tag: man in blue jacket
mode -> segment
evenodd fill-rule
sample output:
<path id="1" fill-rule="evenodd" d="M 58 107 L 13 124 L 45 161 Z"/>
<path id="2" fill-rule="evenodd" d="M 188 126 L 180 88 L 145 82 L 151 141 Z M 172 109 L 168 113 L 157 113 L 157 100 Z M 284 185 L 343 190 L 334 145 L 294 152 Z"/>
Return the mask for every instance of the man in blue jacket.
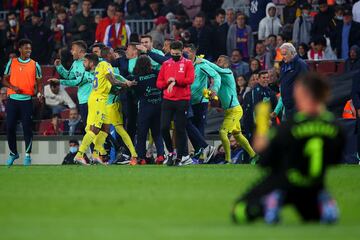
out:
<path id="1" fill-rule="evenodd" d="M 284 43 L 280 48 L 281 54 L 283 58 L 283 64 L 281 65 L 280 76 L 280 82 L 281 100 L 278 104 L 282 103 L 285 109 L 285 119 L 291 119 L 295 112 L 296 112 L 294 99 L 293 96 L 294 83 L 297 78 L 302 75 L 309 71 L 306 63 L 297 55 L 296 48 L 290 43 Z"/>

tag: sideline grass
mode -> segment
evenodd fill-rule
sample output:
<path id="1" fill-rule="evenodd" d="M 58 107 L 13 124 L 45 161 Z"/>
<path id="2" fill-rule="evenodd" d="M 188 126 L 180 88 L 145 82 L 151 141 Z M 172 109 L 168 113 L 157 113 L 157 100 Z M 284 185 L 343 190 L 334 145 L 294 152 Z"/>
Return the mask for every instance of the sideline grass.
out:
<path id="1" fill-rule="evenodd" d="M 78 166 L 33 166 L 29 167 L 15 166 L 9 169 L 3 166 L 0 167 L 0 239 L 45 239 L 50 240 L 79 239 L 192 239 L 196 240 L 227 239 L 360 239 L 360 175 L 358 166 L 344 166 L 331 170 L 329 176 L 329 185 L 332 193 L 337 199 L 341 209 L 341 222 L 334 226 L 302 225 L 293 210 L 287 207 L 282 214 L 283 222 L 280 226 L 267 226 L 261 223 L 249 226 L 235 226 L 230 222 L 229 213 L 233 200 L 259 177 L 259 171 L 252 166 L 239 165 L 237 166 L 197 166 L 172 168 L 155 166 L 140 166 L 136 167 L 122 166 L 105 167 L 101 166 L 82 167 Z"/>

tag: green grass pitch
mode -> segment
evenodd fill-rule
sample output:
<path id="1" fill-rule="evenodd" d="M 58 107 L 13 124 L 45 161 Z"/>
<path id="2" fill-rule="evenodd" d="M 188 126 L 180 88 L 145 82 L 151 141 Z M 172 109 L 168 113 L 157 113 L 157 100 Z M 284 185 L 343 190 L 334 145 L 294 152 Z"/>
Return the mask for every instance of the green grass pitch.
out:
<path id="1" fill-rule="evenodd" d="M 88 167 L 72 166 L 33 166 L 29 167 L 15 166 L 11 168 L 0 166 L 0 239 L 9 240 L 15 239 L 58 240 L 74 239 L 78 240 L 107 239 L 164 239 L 168 240 L 181 239 L 207 240 L 238 239 L 360 239 L 360 181 L 359 166 L 343 166 L 332 169 L 329 173 L 328 184 L 332 194 L 337 198 L 341 211 L 341 220 L 336 226 L 322 226 L 315 224 L 303 225 L 292 208 L 285 208 L 282 214 L 282 223 L 278 226 L 268 226 L 260 222 L 253 225 L 234 226 L 229 219 L 229 213 L 233 200 L 259 177 L 259 172 L 256 167 L 242 165 L 232 166 L 193 166 L 187 167 L 141 166 L 132 167 L 128 166 L 92 166 Z"/>

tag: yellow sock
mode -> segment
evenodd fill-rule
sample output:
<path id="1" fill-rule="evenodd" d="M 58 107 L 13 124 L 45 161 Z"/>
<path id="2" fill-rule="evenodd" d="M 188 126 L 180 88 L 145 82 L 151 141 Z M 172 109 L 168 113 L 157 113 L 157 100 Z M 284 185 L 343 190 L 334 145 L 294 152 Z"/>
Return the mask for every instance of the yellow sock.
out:
<path id="1" fill-rule="evenodd" d="M 237 133 L 233 135 L 239 145 L 248 153 L 251 158 L 255 156 L 256 154 L 252 148 L 249 142 L 246 138 L 242 133 Z"/>
<path id="2" fill-rule="evenodd" d="M 125 144 L 129 150 L 131 154 L 131 157 L 138 157 L 137 152 L 136 154 L 135 148 L 130 137 L 126 131 L 125 130 L 123 126 L 124 125 L 118 125 L 116 126 L 115 127 L 116 131 L 120 136 Z"/>
<path id="3" fill-rule="evenodd" d="M 77 157 L 82 157 L 82 156 L 86 151 L 89 147 L 91 143 L 92 143 L 96 136 L 92 131 L 88 131 L 83 138 L 82 142 L 79 148 L 79 150 L 76 156 Z"/>
<path id="4" fill-rule="evenodd" d="M 228 132 L 224 129 L 220 129 L 219 134 L 220 134 L 220 138 L 225 152 L 225 160 L 229 162 L 231 162 L 231 155 L 230 142 L 228 136 Z"/>
<path id="5" fill-rule="evenodd" d="M 94 150 L 96 151 L 101 155 L 106 155 L 107 153 L 105 149 L 104 148 L 104 144 L 108 135 L 109 134 L 103 131 L 100 131 L 97 135 L 95 139 L 94 140 Z"/>

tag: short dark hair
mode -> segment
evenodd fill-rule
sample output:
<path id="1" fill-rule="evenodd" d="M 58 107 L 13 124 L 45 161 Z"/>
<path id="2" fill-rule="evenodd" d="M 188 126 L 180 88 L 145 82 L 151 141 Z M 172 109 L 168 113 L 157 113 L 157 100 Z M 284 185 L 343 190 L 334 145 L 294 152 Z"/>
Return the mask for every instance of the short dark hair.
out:
<path id="1" fill-rule="evenodd" d="M 232 50 L 232 54 L 234 52 L 240 52 L 238 53 L 242 56 L 243 55 L 240 49 L 236 48 Z"/>
<path id="2" fill-rule="evenodd" d="M 228 66 L 230 66 L 231 62 L 229 57 L 226 55 L 220 55 L 219 58 L 223 58 Z"/>
<path id="3" fill-rule="evenodd" d="M 321 36 L 320 36 L 318 37 L 317 37 L 315 41 L 315 45 L 318 45 L 327 46 L 326 40 L 325 37 Z"/>
<path id="4" fill-rule="evenodd" d="M 77 41 L 73 41 L 71 44 L 71 45 L 75 45 L 79 47 L 85 52 L 87 51 L 87 45 L 85 41 L 81 40 L 75 40 Z"/>
<path id="5" fill-rule="evenodd" d="M 137 58 L 137 59 L 133 72 L 134 75 L 138 75 L 140 76 L 147 75 L 152 73 L 152 70 L 151 61 L 149 57 L 145 55 L 142 55 Z"/>
<path id="6" fill-rule="evenodd" d="M 105 47 L 106 46 L 102 43 L 100 42 L 96 42 L 98 43 L 93 43 L 95 44 L 91 45 L 90 49 L 92 50 L 93 48 L 98 47 L 101 49 Z"/>
<path id="7" fill-rule="evenodd" d="M 297 80 L 297 83 L 300 84 L 305 87 L 308 92 L 309 92 L 313 99 L 319 102 L 324 103 L 328 100 L 330 93 L 330 87 L 328 81 L 328 79 L 322 75 L 318 73 L 312 72 L 300 76 Z"/>
<path id="8" fill-rule="evenodd" d="M 101 49 L 101 56 L 102 58 L 106 58 L 110 52 L 111 48 L 106 46 L 105 47 Z"/>
<path id="9" fill-rule="evenodd" d="M 183 43 L 180 41 L 175 41 L 170 44 L 170 49 L 177 50 L 183 50 Z"/>
<path id="10" fill-rule="evenodd" d="M 50 85 L 49 83 L 50 87 L 56 87 L 60 85 L 60 82 L 56 81 L 50 81 Z"/>
<path id="11" fill-rule="evenodd" d="M 28 44 L 32 45 L 32 41 L 29 39 L 21 39 L 20 41 L 19 39 L 18 46 L 20 48 L 25 45 Z"/>
<path id="12" fill-rule="evenodd" d="M 15 11 L 11 11 L 7 14 L 7 18 L 8 17 L 12 15 L 16 15 L 14 16 L 17 17 L 17 15 Z"/>
<path id="13" fill-rule="evenodd" d="M 94 63 L 94 65 L 97 65 L 99 61 L 99 59 L 97 55 L 93 53 L 89 53 L 87 54 L 83 57 L 89 60 L 89 61 Z"/>
<path id="14" fill-rule="evenodd" d="M 70 5 L 74 5 L 78 6 L 78 2 L 74 1 L 73 0 L 70 4 Z"/>
<path id="15" fill-rule="evenodd" d="M 74 139 L 70 139 L 72 140 L 69 140 L 69 144 L 74 144 L 78 146 L 79 146 L 79 144 L 78 140 Z"/>
<path id="16" fill-rule="evenodd" d="M 206 19 L 206 15 L 202 12 L 200 12 L 194 16 L 196 17 L 194 18 L 201 18 Z"/>
<path id="17" fill-rule="evenodd" d="M 184 48 L 189 48 L 192 50 L 190 51 L 196 52 L 197 51 L 197 47 L 194 45 L 196 44 L 190 43 L 187 44 L 186 45 L 185 43 Z"/>
<path id="18" fill-rule="evenodd" d="M 226 15 L 226 14 L 225 10 L 220 8 L 221 9 L 217 9 L 216 12 L 215 16 L 222 15 Z"/>
<path id="19" fill-rule="evenodd" d="M 142 35 L 141 34 L 140 39 L 147 38 L 149 38 L 152 42 L 153 39 L 151 35 Z"/>
<path id="20" fill-rule="evenodd" d="M 262 70 L 258 73 L 260 78 L 260 76 L 270 73 L 267 71 L 267 70 Z"/>

